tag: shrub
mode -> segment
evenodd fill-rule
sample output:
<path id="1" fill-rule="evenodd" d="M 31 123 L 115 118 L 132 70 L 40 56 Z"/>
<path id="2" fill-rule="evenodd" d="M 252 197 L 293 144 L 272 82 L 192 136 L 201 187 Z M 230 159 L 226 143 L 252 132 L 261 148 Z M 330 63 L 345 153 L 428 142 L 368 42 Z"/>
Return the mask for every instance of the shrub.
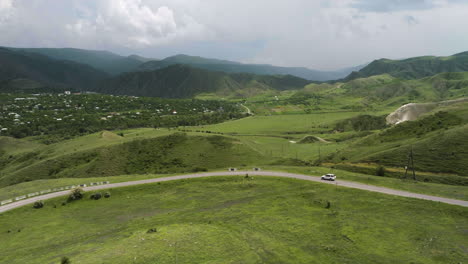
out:
<path id="1" fill-rule="evenodd" d="M 33 208 L 38 209 L 43 208 L 44 204 L 42 201 L 38 201 L 34 203 Z"/>
<path id="2" fill-rule="evenodd" d="M 91 195 L 90 198 L 95 200 L 99 200 L 102 196 L 102 194 L 100 193 L 95 193 Z"/>
<path id="3" fill-rule="evenodd" d="M 84 191 L 80 188 L 75 188 L 77 189 L 72 190 L 68 198 L 69 203 L 71 201 L 79 200 L 82 199 L 84 195 Z"/>
<path id="4" fill-rule="evenodd" d="M 385 168 L 385 167 L 380 165 L 380 167 L 379 165 L 376 169 L 376 176 L 385 176 L 386 169 Z"/>
<path id="5" fill-rule="evenodd" d="M 157 232 L 157 229 L 156 228 L 152 228 L 148 230 L 147 233 L 153 233 Z"/>
<path id="6" fill-rule="evenodd" d="M 106 192 L 104 195 L 105 198 L 110 198 L 111 196 L 110 192 Z"/>
<path id="7" fill-rule="evenodd" d="M 330 201 L 327 201 L 326 204 L 325 208 L 328 209 L 332 206 L 331 205 Z"/>
<path id="8" fill-rule="evenodd" d="M 62 257 L 61 262 L 61 264 L 70 264 L 71 262 L 69 258 L 67 257 Z"/>
<path id="9" fill-rule="evenodd" d="M 192 169 L 192 172 L 205 172 L 209 170 L 206 168 L 200 167 L 196 167 Z"/>

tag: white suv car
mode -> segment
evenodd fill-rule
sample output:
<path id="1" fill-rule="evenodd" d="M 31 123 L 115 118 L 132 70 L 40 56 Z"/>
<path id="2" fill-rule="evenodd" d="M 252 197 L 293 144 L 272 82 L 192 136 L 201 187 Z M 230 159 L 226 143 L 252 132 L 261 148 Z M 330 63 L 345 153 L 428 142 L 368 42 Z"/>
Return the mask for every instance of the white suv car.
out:
<path id="1" fill-rule="evenodd" d="M 327 180 L 334 181 L 336 180 L 336 176 L 333 174 L 328 174 L 321 176 L 321 180 Z"/>

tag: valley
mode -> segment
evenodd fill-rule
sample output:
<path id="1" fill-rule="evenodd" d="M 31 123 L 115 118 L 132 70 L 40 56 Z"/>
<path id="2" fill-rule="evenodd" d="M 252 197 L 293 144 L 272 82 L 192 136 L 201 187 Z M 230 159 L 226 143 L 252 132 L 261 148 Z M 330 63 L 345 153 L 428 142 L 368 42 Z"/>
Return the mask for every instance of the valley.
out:
<path id="1" fill-rule="evenodd" d="M 10 201 L 0 206 L 0 263 L 53 263 L 66 256 L 76 263 L 211 263 L 438 263 L 465 262 L 467 258 L 464 246 L 467 213 L 468 157 L 468 73 L 464 67 L 465 52 L 446 58 L 417 58 L 398 61 L 377 60 L 344 78 L 332 81 L 304 78 L 294 69 L 178 55 L 159 60 L 135 56 L 123 57 L 99 51 L 9 48 L 0 50 L 1 56 L 9 57 L 8 71 L 0 71 L 0 202 Z M 82 199 L 70 200 L 70 190 L 14 201 L 18 197 L 44 190 L 108 181 L 109 185 L 84 188 Z M 54 66 L 69 74 L 75 71 L 90 76 L 79 81 L 50 74 Z M 317 177 L 329 173 L 337 175 L 338 181 L 324 184 Z M 40 202 L 36 209 L 30 203 Z M 418 69 L 408 74 L 407 68 Z M 233 167 L 238 172 L 226 172 Z"/>

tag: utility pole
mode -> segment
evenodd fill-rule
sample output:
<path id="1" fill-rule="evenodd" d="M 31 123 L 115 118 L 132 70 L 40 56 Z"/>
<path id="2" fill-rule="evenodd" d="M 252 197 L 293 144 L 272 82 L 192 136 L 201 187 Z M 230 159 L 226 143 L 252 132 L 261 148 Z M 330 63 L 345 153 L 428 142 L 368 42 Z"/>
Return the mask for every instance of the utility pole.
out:
<path id="1" fill-rule="evenodd" d="M 319 145 L 318 151 L 318 155 L 319 159 L 318 158 L 320 164 L 321 162 L 321 146 Z"/>
<path id="2" fill-rule="evenodd" d="M 405 166 L 405 175 L 404 177 L 406 180 L 407 176 L 408 170 L 411 165 L 411 167 L 413 175 L 413 180 L 417 181 L 416 180 L 416 173 L 415 175 L 414 161 L 413 148 L 412 145 L 410 151 L 408 155 L 407 166 Z"/>

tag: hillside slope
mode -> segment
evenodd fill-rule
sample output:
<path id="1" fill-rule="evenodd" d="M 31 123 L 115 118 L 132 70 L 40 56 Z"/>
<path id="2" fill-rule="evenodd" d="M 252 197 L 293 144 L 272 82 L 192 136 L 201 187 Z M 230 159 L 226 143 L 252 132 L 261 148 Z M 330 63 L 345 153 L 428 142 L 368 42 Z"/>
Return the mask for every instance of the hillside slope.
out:
<path id="1" fill-rule="evenodd" d="M 446 57 L 441 57 L 429 56 L 417 57 L 400 60 L 379 59 L 372 62 L 358 71 L 352 73 L 345 78 L 346 81 L 375 75 L 388 74 L 394 77 L 405 79 L 417 79 L 445 72 L 457 72 L 468 71 L 468 52 L 463 52 Z"/>
<path id="2" fill-rule="evenodd" d="M 332 102 L 336 105 L 347 103 L 348 105 L 342 107 L 359 109 L 364 108 L 398 107 L 409 103 L 436 102 L 461 98 L 468 97 L 468 72 L 456 72 L 451 73 L 442 73 L 432 76 L 414 80 L 405 80 L 394 77 L 388 74 L 376 75 L 368 77 L 351 80 L 343 83 L 329 84 L 312 84 L 303 89 L 302 92 L 310 96 L 321 97 L 321 103 L 330 105 Z"/>
<path id="3" fill-rule="evenodd" d="M 49 152 L 37 149 L 12 155 L 4 153 L 0 157 L 0 186 L 4 186 L 31 180 L 61 178 L 79 178 L 108 176 L 128 174 L 157 173 L 186 172 L 201 171 L 209 169 L 241 166 L 243 164 L 248 164 L 253 161 L 259 162 L 267 160 L 261 155 L 240 142 L 230 138 L 219 136 L 190 136 L 180 133 L 148 139 L 133 140 L 125 143 L 117 143 L 64 155 L 49 157 Z M 112 133 L 107 132 L 107 137 Z M 57 143 L 59 149 L 61 143 Z"/>
<path id="4" fill-rule="evenodd" d="M 257 89 L 261 91 L 272 89 L 278 90 L 299 89 L 305 86 L 309 81 L 293 76 L 264 76 L 249 74 L 227 74 L 222 72 L 208 71 L 183 65 L 172 65 L 159 70 L 127 73 L 104 81 L 97 90 L 99 92 L 113 94 L 173 98 L 185 98 L 192 97 L 200 93 L 221 92 L 225 94 L 235 93 L 243 89 Z"/>
<path id="5" fill-rule="evenodd" d="M 105 73 L 95 69 L 90 66 L 70 61 L 61 61 L 52 59 L 42 55 L 33 53 L 8 50 L 10 49 L 0 48 L 0 83 L 4 83 L 17 79 L 28 79 L 49 85 L 60 85 L 85 90 L 90 90 L 94 88 L 97 82 L 109 76 Z"/>
<path id="6" fill-rule="evenodd" d="M 468 176 L 468 169 L 465 164 L 468 159 L 468 121 L 468 102 L 439 107 L 413 121 L 403 122 L 356 141 L 348 148 L 337 152 L 329 157 L 329 161 L 337 163 L 345 162 L 360 163 L 370 162 L 392 167 L 402 168 L 407 165 L 408 154 L 413 148 L 415 170 L 442 173 L 450 173 L 464 176 Z M 458 184 L 463 183 L 468 181 L 459 179 Z"/>

